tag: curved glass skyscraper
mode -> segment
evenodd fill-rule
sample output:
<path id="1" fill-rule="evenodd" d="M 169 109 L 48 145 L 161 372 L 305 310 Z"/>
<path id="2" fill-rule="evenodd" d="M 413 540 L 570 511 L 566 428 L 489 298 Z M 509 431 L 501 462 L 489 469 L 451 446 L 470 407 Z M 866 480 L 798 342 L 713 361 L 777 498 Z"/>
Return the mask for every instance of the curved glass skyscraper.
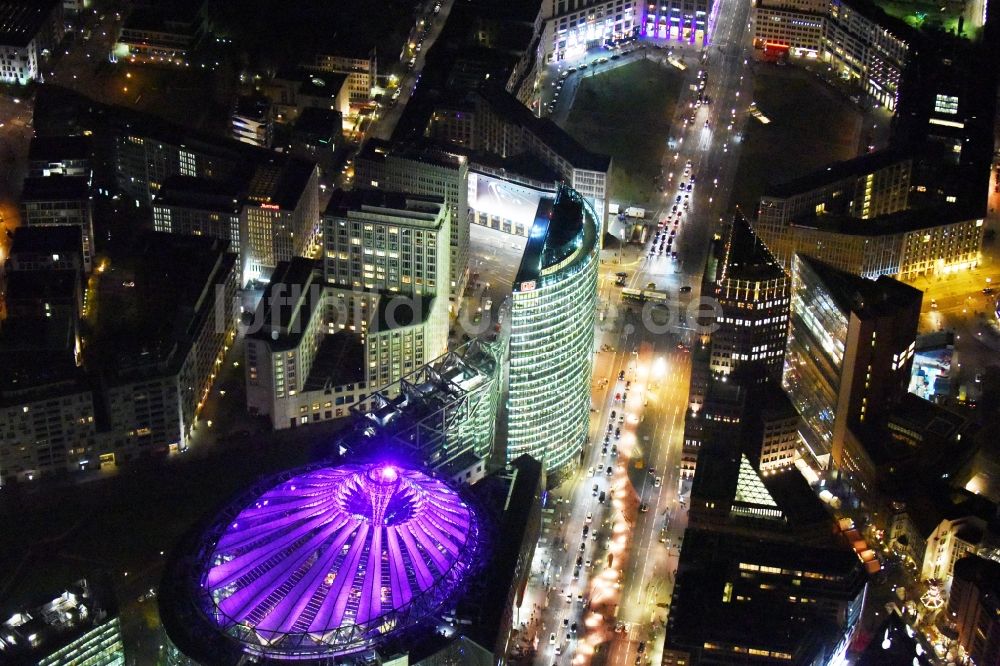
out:
<path id="1" fill-rule="evenodd" d="M 554 200 L 543 200 L 540 204 L 513 288 L 511 320 L 508 408 L 508 462 L 528 453 L 542 462 L 550 478 L 578 458 L 588 434 L 600 241 L 602 224 L 590 204 L 573 189 L 562 187 Z"/>

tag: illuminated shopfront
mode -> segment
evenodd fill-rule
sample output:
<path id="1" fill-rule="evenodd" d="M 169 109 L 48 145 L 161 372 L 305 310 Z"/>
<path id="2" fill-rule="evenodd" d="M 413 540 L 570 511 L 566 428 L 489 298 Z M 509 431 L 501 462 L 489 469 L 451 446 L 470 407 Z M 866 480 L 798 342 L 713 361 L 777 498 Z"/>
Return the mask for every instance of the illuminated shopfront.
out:
<path id="1" fill-rule="evenodd" d="M 666 40 L 702 47 L 708 45 L 712 25 L 714 25 L 716 5 L 710 0 L 700 0 L 694 4 L 677 2 L 672 0 L 656 4 L 647 4 L 643 25 L 643 36 L 647 38 Z"/>

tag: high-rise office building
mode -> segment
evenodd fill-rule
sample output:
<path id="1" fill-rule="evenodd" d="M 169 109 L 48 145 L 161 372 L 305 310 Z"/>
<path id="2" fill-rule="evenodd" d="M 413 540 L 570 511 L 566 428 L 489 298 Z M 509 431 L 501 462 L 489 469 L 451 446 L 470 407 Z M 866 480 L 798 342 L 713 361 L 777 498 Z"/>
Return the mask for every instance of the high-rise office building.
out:
<path id="1" fill-rule="evenodd" d="M 324 215 L 324 232 L 325 246 L 324 275 L 326 283 L 349 288 L 426 296 L 447 295 L 450 258 L 451 209 L 440 196 L 406 194 L 381 190 L 360 189 L 351 191 L 337 190 L 333 195 Z"/>
<path id="2" fill-rule="evenodd" d="M 776 384 L 769 384 L 757 398 L 760 407 L 748 415 L 747 429 L 744 441 L 744 450 L 754 467 L 765 473 L 781 471 L 789 469 L 795 461 L 799 447 L 799 415 L 782 389 Z"/>
<path id="3" fill-rule="evenodd" d="M 447 347 L 451 210 L 442 197 L 360 189 L 349 192 L 335 192 L 324 215 L 324 275 L 326 284 L 339 289 L 341 302 L 362 301 L 361 314 L 352 306 L 339 325 L 354 326 L 363 336 L 366 346 L 367 379 L 370 384 L 386 386 L 443 353 Z M 364 294 L 381 294 L 370 313 L 364 313 Z"/>
<path id="4" fill-rule="evenodd" d="M 371 139 L 356 159 L 355 166 L 356 183 L 365 188 L 371 187 L 389 191 L 442 197 L 449 208 L 451 217 L 450 240 L 450 278 L 452 299 L 459 297 L 465 289 L 469 254 L 468 165 L 466 156 L 431 146 L 391 144 Z"/>
<path id="5" fill-rule="evenodd" d="M 767 664 L 809 665 L 836 663 L 846 652 L 860 623 L 868 582 L 859 558 L 847 547 L 815 547 L 794 543 L 775 543 L 755 537 L 740 537 L 689 528 L 685 532 L 669 614 L 663 665 L 680 666 Z"/>
<path id="6" fill-rule="evenodd" d="M 245 234 L 240 248 L 244 279 L 268 278 L 279 262 L 311 254 L 319 232 L 318 166 L 314 163 L 295 158 L 263 162 L 258 164 L 247 186 L 247 193 L 242 212 Z"/>
<path id="7" fill-rule="evenodd" d="M 588 433 L 597 290 L 598 261 L 602 229 L 601 221 L 587 201 L 573 189 L 562 187 L 554 200 L 542 199 L 514 284 L 512 301 L 508 409 L 508 461 L 526 453 L 542 461 L 550 475 L 571 466 L 579 456 Z"/>
<path id="8" fill-rule="evenodd" d="M 785 361 L 783 384 L 803 420 L 802 436 L 807 450 L 824 467 L 830 459 L 839 470 L 844 464 L 843 453 L 844 439 L 848 428 L 869 421 L 884 411 L 906 392 L 909 380 L 922 295 L 920 291 L 884 276 L 874 281 L 843 272 L 812 258 L 798 254 L 793 258 L 790 336 Z"/>
<path id="9" fill-rule="evenodd" d="M 228 241 L 234 252 L 241 248 L 246 234 L 243 225 L 244 218 L 241 214 L 243 195 L 242 188 L 237 182 L 177 175 L 168 177 L 152 202 L 154 230 L 185 235 L 204 235 Z"/>
<path id="10" fill-rule="evenodd" d="M 451 211 L 442 198 L 363 189 L 334 192 L 323 218 L 325 251 L 323 263 L 298 258 L 280 264 L 266 290 L 247 339 L 247 397 L 250 410 L 269 416 L 275 429 L 346 416 L 350 407 L 373 388 L 393 384 L 446 351 L 448 328 L 448 288 Z"/>
<path id="11" fill-rule="evenodd" d="M 754 228 L 781 264 L 788 269 L 796 249 L 793 226 L 796 221 L 822 215 L 833 214 L 862 219 L 895 213 L 907 208 L 912 162 L 908 156 L 895 151 L 885 150 L 865 155 L 849 160 L 835 163 L 798 178 L 766 188 L 761 197 Z"/>
<path id="12" fill-rule="evenodd" d="M 81 231 L 82 249 L 85 269 L 88 273 L 92 268 L 92 262 L 94 253 L 93 208 L 89 184 L 89 176 L 73 176 L 54 175 L 46 177 L 29 177 L 24 180 L 21 202 L 21 220 L 27 226 L 48 227 L 70 225 L 79 227 Z"/>
<path id="13" fill-rule="evenodd" d="M 716 377 L 730 377 L 746 383 L 758 383 L 770 379 L 777 381 L 781 374 L 788 328 L 790 280 L 784 270 L 741 214 L 734 218 L 727 241 L 725 258 L 721 264 L 721 274 L 715 284 L 714 293 L 721 309 L 712 337 L 711 370 Z"/>

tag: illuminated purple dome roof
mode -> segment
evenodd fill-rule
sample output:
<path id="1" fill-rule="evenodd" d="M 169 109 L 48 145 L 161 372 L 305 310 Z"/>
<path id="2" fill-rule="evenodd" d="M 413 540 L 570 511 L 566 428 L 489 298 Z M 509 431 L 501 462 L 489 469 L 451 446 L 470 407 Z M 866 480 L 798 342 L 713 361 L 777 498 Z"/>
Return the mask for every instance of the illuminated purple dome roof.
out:
<path id="1" fill-rule="evenodd" d="M 266 490 L 216 528 L 217 539 L 203 566 L 201 578 L 202 606 L 220 630 L 252 653 L 284 659 L 304 659 L 356 652 L 434 613 L 449 599 L 475 560 L 478 525 L 475 513 L 453 488 L 422 472 L 381 464 L 325 467 L 301 473 Z"/>

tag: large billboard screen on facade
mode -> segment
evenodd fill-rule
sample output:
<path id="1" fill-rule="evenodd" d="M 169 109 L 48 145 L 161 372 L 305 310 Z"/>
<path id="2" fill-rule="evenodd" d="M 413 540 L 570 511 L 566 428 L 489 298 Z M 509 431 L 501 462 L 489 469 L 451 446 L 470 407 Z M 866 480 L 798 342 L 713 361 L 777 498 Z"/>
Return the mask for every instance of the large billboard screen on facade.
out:
<path id="1" fill-rule="evenodd" d="M 469 206 L 478 214 L 516 225 L 521 225 L 527 230 L 533 224 L 539 203 L 543 197 L 552 197 L 553 193 L 482 174 L 469 173 Z"/>

